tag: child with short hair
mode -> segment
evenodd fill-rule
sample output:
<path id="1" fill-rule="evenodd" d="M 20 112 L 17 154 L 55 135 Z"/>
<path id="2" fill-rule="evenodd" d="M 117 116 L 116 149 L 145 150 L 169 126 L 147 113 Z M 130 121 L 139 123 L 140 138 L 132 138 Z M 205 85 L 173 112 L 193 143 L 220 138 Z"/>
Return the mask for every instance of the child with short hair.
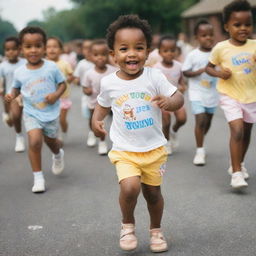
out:
<path id="1" fill-rule="evenodd" d="M 21 44 L 21 49 L 24 57 L 27 61 L 27 64 L 20 67 L 14 72 L 14 80 L 11 93 L 4 96 L 7 102 L 13 101 L 21 92 L 24 105 L 23 115 L 25 127 L 28 135 L 29 149 L 29 157 L 34 177 L 34 184 L 32 188 L 32 192 L 36 193 L 45 191 L 45 182 L 43 173 L 41 167 L 41 152 L 43 139 L 53 153 L 53 157 L 52 172 L 57 175 L 63 171 L 64 167 L 64 152 L 60 147 L 60 143 L 57 138 L 58 127 L 59 123 L 59 99 L 66 88 L 64 77 L 54 62 L 43 59 L 45 54 L 46 40 L 47 40 L 45 32 L 41 28 L 27 26 L 19 33 L 19 37 Z"/>
<path id="2" fill-rule="evenodd" d="M 193 160 L 193 165 L 202 166 L 206 164 L 206 154 L 204 144 L 205 137 L 210 128 L 212 119 L 218 104 L 218 94 L 216 88 L 216 79 L 205 72 L 205 68 L 207 64 L 210 53 L 214 43 L 214 35 L 213 26 L 206 20 L 201 20 L 196 25 L 194 29 L 194 34 L 199 44 L 199 47 L 190 52 L 186 58 L 182 67 L 183 73 L 188 79 L 189 88 L 188 91 L 191 104 L 192 112 L 195 116 L 195 129 L 194 131 L 197 147 L 195 156 Z"/>
<path id="3" fill-rule="evenodd" d="M 155 64 L 153 67 L 160 69 L 164 74 L 170 83 L 171 83 L 178 88 L 180 92 L 184 93 L 186 89 L 185 83 L 183 78 L 182 69 L 182 64 L 175 60 L 176 52 L 176 39 L 169 35 L 165 35 L 160 38 L 158 47 L 160 56 L 162 57 L 162 61 Z M 177 134 L 178 130 L 186 123 L 186 111 L 184 106 L 178 110 L 173 112 L 176 119 L 175 124 L 172 126 L 170 134 L 171 120 L 171 112 L 165 111 L 162 112 L 163 120 L 163 132 L 167 141 L 166 148 L 168 155 L 171 155 L 174 149 L 178 147 L 178 143 Z"/>
<path id="4" fill-rule="evenodd" d="M 223 110 L 229 125 L 230 131 L 230 145 L 231 167 L 227 170 L 231 175 L 231 186 L 234 188 L 242 188 L 248 186 L 248 183 L 244 180 L 250 177 L 244 165 L 244 159 L 250 142 L 251 130 L 253 125 L 256 121 L 256 65 L 253 57 L 256 47 L 256 40 L 249 40 L 253 29 L 253 22 L 252 9 L 250 3 L 245 0 L 231 2 L 225 7 L 223 12 L 224 28 L 229 34 L 229 39 L 219 43 L 213 48 L 206 71 L 211 75 L 219 78 L 217 88 L 220 94 L 220 105 Z"/>
<path id="5" fill-rule="evenodd" d="M 161 110 L 175 111 L 183 105 L 183 95 L 178 92 L 176 87 L 169 83 L 165 76 L 159 70 L 143 66 L 148 56 L 152 38 L 150 26 L 146 20 L 142 20 L 136 15 L 125 15 L 120 17 L 108 27 L 107 40 L 110 52 L 119 66 L 120 70 L 105 77 L 101 81 L 101 91 L 97 98 L 98 102 L 95 109 L 92 120 L 92 125 L 95 135 L 99 137 L 106 135 L 103 120 L 112 108 L 113 114 L 113 119 L 110 131 L 110 137 L 113 143 L 112 149 L 109 153 L 109 158 L 116 168 L 120 186 L 120 195 L 119 199 L 122 215 L 122 220 L 120 238 L 120 247 L 124 250 L 132 250 L 136 248 L 138 243 L 135 234 L 135 226 L 134 211 L 141 188 L 146 200 L 150 217 L 150 249 L 154 252 L 160 252 L 168 250 L 167 243 L 161 231 L 161 222 L 163 211 L 163 198 L 161 193 L 162 173 L 167 157 L 165 148 L 166 140 L 163 134 L 161 125 L 162 121 Z"/>
<path id="6" fill-rule="evenodd" d="M 6 59 L 0 65 L 0 76 L 3 80 L 4 88 L 4 95 L 10 93 L 12 86 L 13 78 L 15 70 L 22 65 L 24 65 L 26 61 L 22 58 L 20 58 L 20 43 L 18 37 L 9 37 L 4 40 L 4 52 Z M 21 120 L 22 116 L 22 109 L 23 109 L 22 105 L 21 98 L 19 97 L 11 103 L 4 102 L 4 106 L 3 121 L 9 125 L 9 127 L 13 125 L 16 133 L 15 152 L 23 152 L 25 149 L 25 143 L 24 138 L 22 134 L 22 124 Z"/>
<path id="7" fill-rule="evenodd" d="M 95 66 L 86 72 L 81 82 L 83 89 L 84 94 L 88 95 L 87 101 L 87 105 L 90 111 L 89 124 L 89 131 L 87 141 L 87 146 L 94 146 L 96 143 L 96 138 L 93 133 L 91 129 L 91 121 L 92 117 L 97 101 L 97 97 L 100 91 L 100 83 L 102 78 L 115 71 L 116 71 L 116 68 L 108 64 L 108 60 L 109 50 L 107 44 L 105 40 L 96 40 L 92 42 L 90 47 L 91 59 Z M 105 140 L 105 136 L 101 136 L 98 146 L 98 152 L 100 155 L 104 155 L 108 153 L 108 148 L 107 144 Z"/>
<path id="8" fill-rule="evenodd" d="M 64 75 L 66 79 L 66 83 L 67 87 L 64 93 L 61 95 L 60 100 L 60 126 L 61 130 L 58 137 L 61 142 L 64 142 L 67 136 L 68 127 L 67 116 L 68 112 L 72 105 L 72 102 L 70 98 L 70 83 L 72 82 L 73 78 L 72 74 L 73 72 L 71 65 L 66 61 L 60 58 L 63 49 L 63 45 L 59 38 L 55 37 L 50 37 L 47 39 L 46 48 L 46 55 L 48 59 L 54 61 L 60 70 Z"/>

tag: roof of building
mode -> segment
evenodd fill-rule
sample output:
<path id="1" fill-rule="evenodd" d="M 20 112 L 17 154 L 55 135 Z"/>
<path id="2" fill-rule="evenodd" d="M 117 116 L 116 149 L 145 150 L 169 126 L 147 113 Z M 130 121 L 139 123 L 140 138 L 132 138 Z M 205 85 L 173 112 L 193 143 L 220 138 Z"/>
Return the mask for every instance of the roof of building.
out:
<path id="1" fill-rule="evenodd" d="M 197 16 L 213 14 L 218 13 L 222 13 L 223 8 L 233 0 L 201 0 L 200 2 L 194 5 L 185 11 L 183 12 L 181 16 L 184 18 L 196 17 Z M 256 0 L 248 0 L 254 8 L 255 6 L 256 8 Z"/>

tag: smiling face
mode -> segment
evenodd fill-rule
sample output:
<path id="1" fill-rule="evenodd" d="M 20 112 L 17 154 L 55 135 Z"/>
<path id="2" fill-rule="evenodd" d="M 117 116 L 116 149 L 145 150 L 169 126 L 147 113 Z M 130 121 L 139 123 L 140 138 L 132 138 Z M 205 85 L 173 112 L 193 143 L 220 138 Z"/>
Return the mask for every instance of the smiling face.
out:
<path id="1" fill-rule="evenodd" d="M 20 52 L 20 48 L 17 44 L 17 42 L 13 41 L 7 41 L 6 43 L 5 41 L 4 47 L 4 51 L 5 55 L 9 62 L 14 63 L 15 63 L 19 60 L 18 59 Z"/>
<path id="2" fill-rule="evenodd" d="M 54 61 L 58 61 L 60 55 L 62 51 L 58 41 L 55 39 L 48 39 L 47 41 L 46 48 L 46 52 L 47 58 Z"/>
<path id="3" fill-rule="evenodd" d="M 41 66 L 43 62 L 42 59 L 44 57 L 45 53 L 45 45 L 42 34 L 36 33 L 32 33 L 34 34 L 28 33 L 24 35 L 22 39 L 21 49 L 24 56 L 27 60 L 28 61 L 28 65 L 27 66 L 32 69 L 35 69 Z"/>
<path id="4" fill-rule="evenodd" d="M 135 28 L 124 28 L 117 31 L 115 35 L 114 49 L 111 53 L 114 59 L 119 66 L 121 70 L 116 74 L 121 78 L 127 80 L 135 79 L 142 73 L 144 65 L 149 53 L 149 49 L 147 48 L 147 44 L 146 39 L 141 29 Z"/>
<path id="5" fill-rule="evenodd" d="M 92 61 L 95 65 L 98 70 L 98 71 L 107 69 L 106 68 L 106 65 L 108 61 L 108 48 L 106 44 L 93 44 L 91 48 L 91 59 Z"/>
<path id="6" fill-rule="evenodd" d="M 225 30 L 229 33 L 230 37 L 230 42 L 235 45 L 243 45 L 247 40 L 250 36 L 252 32 L 252 13 L 249 11 L 241 11 L 237 12 L 233 12 L 230 17 L 228 21 L 225 25 Z"/>
<path id="7" fill-rule="evenodd" d="M 164 39 L 161 43 L 161 45 L 159 49 L 159 53 L 163 59 L 163 61 L 162 63 L 166 66 L 171 66 L 176 55 L 176 41 L 174 40 L 168 39 Z"/>
<path id="8" fill-rule="evenodd" d="M 196 40 L 197 39 L 200 46 L 200 49 L 203 51 L 209 51 L 212 49 L 214 41 L 214 36 L 213 29 L 212 25 L 208 24 L 201 24 L 198 29 L 196 36 Z"/>

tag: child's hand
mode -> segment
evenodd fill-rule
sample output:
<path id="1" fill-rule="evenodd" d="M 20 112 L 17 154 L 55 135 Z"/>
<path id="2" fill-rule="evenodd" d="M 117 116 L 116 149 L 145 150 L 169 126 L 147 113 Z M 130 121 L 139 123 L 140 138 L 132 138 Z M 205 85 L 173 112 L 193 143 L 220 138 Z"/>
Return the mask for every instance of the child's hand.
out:
<path id="1" fill-rule="evenodd" d="M 58 97 L 56 94 L 57 93 L 52 93 L 45 96 L 45 102 L 49 104 L 53 104 L 57 101 Z"/>
<path id="2" fill-rule="evenodd" d="M 197 75 L 200 75 L 205 72 L 205 68 L 206 67 L 202 68 L 197 71 L 196 70 Z"/>
<path id="3" fill-rule="evenodd" d="M 154 97 L 151 100 L 152 104 L 164 110 L 167 110 L 169 106 L 170 101 L 170 97 L 167 97 L 163 95 L 158 95 Z"/>
<path id="4" fill-rule="evenodd" d="M 5 102 L 8 103 L 9 103 L 15 98 L 14 95 L 10 94 L 6 94 L 4 98 Z"/>
<path id="5" fill-rule="evenodd" d="M 229 79 L 231 77 L 232 73 L 232 71 L 230 69 L 226 68 L 222 68 L 222 70 L 220 72 L 220 78 L 224 79 L 225 80 Z"/>
<path id="6" fill-rule="evenodd" d="M 96 137 L 103 137 L 108 134 L 107 133 L 107 132 L 104 127 L 104 121 L 97 121 L 93 122 L 93 131 Z"/>

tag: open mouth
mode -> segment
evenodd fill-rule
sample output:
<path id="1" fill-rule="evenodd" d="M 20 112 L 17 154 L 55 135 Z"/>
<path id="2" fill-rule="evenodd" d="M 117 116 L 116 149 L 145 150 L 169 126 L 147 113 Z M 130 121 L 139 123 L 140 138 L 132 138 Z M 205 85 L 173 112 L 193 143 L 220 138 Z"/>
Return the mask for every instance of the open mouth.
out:
<path id="1" fill-rule="evenodd" d="M 139 62 L 137 61 L 127 61 L 126 64 L 131 68 L 136 68 L 137 67 Z"/>

